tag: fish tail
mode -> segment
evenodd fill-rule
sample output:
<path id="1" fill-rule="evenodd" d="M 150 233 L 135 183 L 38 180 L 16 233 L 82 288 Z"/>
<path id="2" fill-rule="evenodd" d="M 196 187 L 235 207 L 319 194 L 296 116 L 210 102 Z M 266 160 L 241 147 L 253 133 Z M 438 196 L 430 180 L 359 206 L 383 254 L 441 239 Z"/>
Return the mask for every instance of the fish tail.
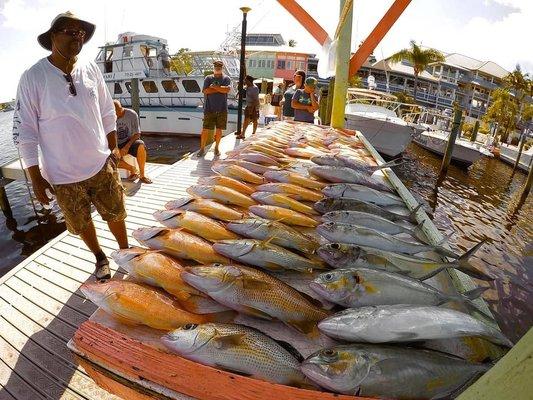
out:
<path id="1" fill-rule="evenodd" d="M 462 297 L 463 296 L 469 300 L 473 300 L 479 298 L 485 291 L 489 289 L 489 287 L 480 287 L 473 289 L 464 293 L 462 293 Z"/>
<path id="2" fill-rule="evenodd" d="M 448 249 L 438 245 L 434 247 L 434 248 L 437 253 L 443 256 L 448 257 L 455 259 L 459 259 L 460 257 L 459 255 Z"/>
<path id="3" fill-rule="evenodd" d="M 456 262 L 457 266 L 456 268 L 462 272 L 468 275 L 481 280 L 490 281 L 494 280 L 493 277 L 480 270 L 476 267 L 470 263 L 468 259 L 478 251 L 486 241 L 486 239 L 483 239 L 477 244 L 461 256 Z"/>
<path id="4" fill-rule="evenodd" d="M 383 168 L 388 168 L 400 165 L 404 163 L 405 161 L 400 157 L 395 159 L 394 159 L 381 165 L 380 165 L 373 167 L 376 170 L 385 169 Z"/>

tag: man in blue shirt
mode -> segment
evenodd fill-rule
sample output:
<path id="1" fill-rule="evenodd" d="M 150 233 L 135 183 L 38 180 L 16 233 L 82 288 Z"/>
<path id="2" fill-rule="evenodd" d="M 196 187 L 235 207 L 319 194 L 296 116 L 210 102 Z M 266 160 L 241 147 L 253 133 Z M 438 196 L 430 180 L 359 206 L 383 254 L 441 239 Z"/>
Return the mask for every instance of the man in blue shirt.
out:
<path id="1" fill-rule="evenodd" d="M 297 89 L 293 96 L 291 104 L 294 110 L 294 121 L 314 123 L 314 112 L 319 109 L 318 99 L 315 93 L 317 82 L 316 78 L 312 77 L 309 77 L 305 80 L 304 89 Z"/>
<path id="2" fill-rule="evenodd" d="M 205 148 L 210 131 L 216 128 L 215 135 L 215 147 L 214 152 L 215 156 L 219 156 L 219 145 L 222 135 L 222 130 L 226 130 L 227 120 L 227 95 L 231 88 L 231 81 L 229 77 L 223 74 L 223 65 L 222 61 L 216 61 L 213 63 L 214 69 L 214 74 L 205 77 L 203 88 L 204 98 L 204 110 L 203 129 L 201 135 L 199 156 L 205 155 Z"/>

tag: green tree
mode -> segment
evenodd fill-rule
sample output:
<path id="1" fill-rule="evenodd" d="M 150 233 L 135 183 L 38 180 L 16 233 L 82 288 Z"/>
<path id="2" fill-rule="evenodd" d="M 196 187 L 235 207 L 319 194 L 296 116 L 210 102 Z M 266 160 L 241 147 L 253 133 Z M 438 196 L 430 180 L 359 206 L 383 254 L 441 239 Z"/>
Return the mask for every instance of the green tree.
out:
<path id="1" fill-rule="evenodd" d="M 363 86 L 362 78 L 358 75 L 355 75 L 349 78 L 348 86 L 354 88 L 362 88 Z"/>
<path id="2" fill-rule="evenodd" d="M 397 98 L 398 102 L 402 103 L 411 104 L 415 104 L 415 101 L 413 97 L 411 97 L 408 93 L 404 92 L 398 92 L 400 93 L 395 93 L 395 95 Z"/>
<path id="3" fill-rule="evenodd" d="M 502 132 L 501 139 L 502 142 L 506 142 L 508 137 L 509 131 L 515 127 L 516 123 L 516 119 L 519 110 L 516 102 L 512 95 L 508 89 L 498 88 L 491 93 L 491 104 L 483 118 L 485 122 L 494 122 L 498 123 L 499 128 Z"/>
<path id="4" fill-rule="evenodd" d="M 193 69 L 192 60 L 192 56 L 189 54 L 190 50 L 189 48 L 180 48 L 176 54 L 171 57 L 171 70 L 175 71 L 178 75 L 188 75 Z"/>
<path id="5" fill-rule="evenodd" d="M 419 74 L 423 72 L 429 64 L 445 60 L 444 55 L 436 49 L 424 49 L 416 44 L 415 40 L 411 40 L 410 43 L 411 47 L 399 51 L 391 56 L 390 59 L 393 62 L 400 62 L 405 60 L 412 64 L 415 76 L 414 87 L 414 93 L 413 97 L 416 98 Z"/>

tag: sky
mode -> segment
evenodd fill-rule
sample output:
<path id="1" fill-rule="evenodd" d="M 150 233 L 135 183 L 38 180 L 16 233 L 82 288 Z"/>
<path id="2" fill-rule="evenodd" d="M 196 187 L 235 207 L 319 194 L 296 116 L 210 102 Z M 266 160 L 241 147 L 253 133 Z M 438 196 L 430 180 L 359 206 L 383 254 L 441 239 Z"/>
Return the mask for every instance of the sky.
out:
<path id="1" fill-rule="evenodd" d="M 41 0 L 0 0 L 0 102 L 14 99 L 19 78 L 24 71 L 48 53 L 37 44 L 36 37 L 48 29 L 53 18 L 59 13 L 71 10 L 81 17 L 96 24 L 97 28 L 92 40 L 82 50 L 81 58 L 95 59 L 99 46 L 116 39 L 119 33 L 129 31 L 167 38 L 171 54 L 184 46 L 196 50 L 217 49 L 224 40 L 227 32 L 238 26 L 242 18 L 240 7 L 247 6 L 253 8 L 248 15 L 248 33 L 281 33 L 286 41 L 295 39 L 298 48 L 313 53 L 320 54 L 321 47 L 276 0 L 197 0 L 193 1 L 127 0 L 75 0 L 63 1 Z M 533 72 L 533 28 L 533 0 L 413 0 L 375 50 L 374 55 L 380 59 L 408 46 L 410 40 L 447 52 L 456 52 L 485 61 L 495 61 L 510 72 L 518 62 L 526 72 Z M 352 34 L 352 50 L 365 39 L 394 0 L 355 0 Z M 339 0 L 298 0 L 299 4 L 307 10 L 332 37 L 335 31 L 339 14 Z"/>

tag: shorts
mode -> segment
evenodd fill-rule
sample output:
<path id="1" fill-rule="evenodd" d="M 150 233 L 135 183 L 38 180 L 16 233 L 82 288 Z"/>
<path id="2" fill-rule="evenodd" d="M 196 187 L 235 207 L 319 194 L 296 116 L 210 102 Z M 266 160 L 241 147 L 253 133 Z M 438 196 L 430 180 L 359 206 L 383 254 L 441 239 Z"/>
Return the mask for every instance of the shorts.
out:
<path id="1" fill-rule="evenodd" d="M 203 120 L 203 129 L 207 129 L 211 130 L 216 128 L 217 129 L 225 130 L 227 126 L 227 110 L 222 112 L 205 112 Z"/>
<path id="2" fill-rule="evenodd" d="M 259 108 L 256 106 L 246 106 L 244 112 L 244 117 L 253 121 L 257 121 L 259 118 Z"/>
<path id="3" fill-rule="evenodd" d="M 137 157 L 137 154 L 139 146 L 145 144 L 143 140 L 139 139 L 138 139 L 131 144 L 128 150 L 128 154 L 132 155 L 133 157 Z M 126 144 L 122 145 L 118 145 L 119 149 L 122 149 Z"/>
<path id="4" fill-rule="evenodd" d="M 53 186 L 58 204 L 64 215 L 67 228 L 70 233 L 78 235 L 86 229 L 91 222 L 91 204 L 93 204 L 104 221 L 111 222 L 124 220 L 127 216 L 124 201 L 124 190 L 114 161 L 108 158 L 100 171 L 92 177 L 80 182 L 66 184 L 54 185 Z"/>

